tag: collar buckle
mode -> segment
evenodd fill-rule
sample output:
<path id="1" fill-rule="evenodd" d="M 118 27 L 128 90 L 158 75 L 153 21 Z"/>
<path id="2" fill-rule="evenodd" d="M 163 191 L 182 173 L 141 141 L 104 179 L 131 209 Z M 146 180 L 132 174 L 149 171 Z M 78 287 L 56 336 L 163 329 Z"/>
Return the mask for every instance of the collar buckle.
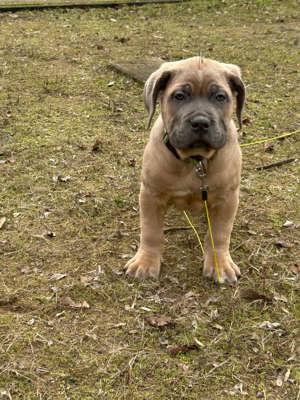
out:
<path id="1" fill-rule="evenodd" d="M 195 171 L 198 177 L 200 178 L 204 178 L 207 174 L 207 170 L 206 165 L 205 166 L 204 160 L 200 160 L 197 164 L 195 168 Z"/>

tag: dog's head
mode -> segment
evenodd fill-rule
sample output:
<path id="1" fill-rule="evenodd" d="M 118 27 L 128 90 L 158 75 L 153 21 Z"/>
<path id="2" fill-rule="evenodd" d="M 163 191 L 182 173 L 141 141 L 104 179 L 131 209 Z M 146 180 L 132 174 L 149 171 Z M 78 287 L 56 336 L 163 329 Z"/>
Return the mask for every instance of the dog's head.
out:
<path id="1" fill-rule="evenodd" d="M 217 150 L 225 145 L 229 126 L 234 108 L 234 100 L 236 96 L 236 112 L 239 123 L 241 126 L 241 116 L 245 98 L 245 87 L 242 80 L 239 67 L 234 65 L 221 63 L 208 59 L 203 59 L 199 57 L 194 57 L 189 59 L 176 62 L 164 63 L 158 70 L 151 74 L 145 85 L 144 92 L 145 104 L 149 114 L 149 126 L 150 126 L 158 99 L 160 99 L 162 118 L 171 143 L 182 155 L 201 154 L 206 151 Z"/>

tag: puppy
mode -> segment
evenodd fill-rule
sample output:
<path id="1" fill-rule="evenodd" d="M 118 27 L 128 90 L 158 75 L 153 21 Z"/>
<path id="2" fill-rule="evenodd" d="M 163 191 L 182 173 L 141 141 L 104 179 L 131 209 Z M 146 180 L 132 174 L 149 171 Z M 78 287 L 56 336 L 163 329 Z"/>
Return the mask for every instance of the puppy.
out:
<path id="1" fill-rule="evenodd" d="M 238 206 L 241 165 L 241 155 L 236 128 L 232 118 L 235 107 L 239 125 L 245 98 L 245 89 L 238 66 L 198 57 L 194 57 L 185 60 L 164 63 L 158 70 L 151 74 L 145 84 L 144 93 L 145 104 L 149 114 L 149 127 L 152 120 L 158 99 L 160 102 L 161 112 L 152 129 L 143 155 L 142 180 L 139 200 L 141 233 L 139 249 L 135 255 L 125 266 L 127 274 L 138 278 L 159 277 L 163 246 L 163 234 L 164 218 L 167 208 L 172 204 L 182 210 L 186 210 L 199 215 L 203 210 L 203 193 L 207 199 L 220 275 L 218 280 L 214 265 L 214 255 L 208 232 L 205 239 L 205 248 L 203 274 L 221 282 L 235 283 L 241 272 L 232 259 L 229 250 L 231 232 Z"/>

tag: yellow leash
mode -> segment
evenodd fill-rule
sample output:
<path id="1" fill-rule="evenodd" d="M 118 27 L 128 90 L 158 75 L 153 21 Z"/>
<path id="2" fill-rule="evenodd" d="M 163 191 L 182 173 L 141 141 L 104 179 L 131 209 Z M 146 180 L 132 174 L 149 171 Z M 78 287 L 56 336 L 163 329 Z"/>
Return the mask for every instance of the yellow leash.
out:
<path id="1" fill-rule="evenodd" d="M 204 207 L 207 221 L 208 225 L 209 234 L 214 256 L 214 263 L 215 269 L 217 276 L 218 283 L 222 282 L 221 281 L 220 271 L 217 254 L 213 237 L 212 227 L 210 218 L 209 213 L 207 202 L 208 201 L 204 200 Z M 190 226 L 194 232 L 198 241 L 199 245 L 201 249 L 202 255 L 204 255 L 204 249 L 199 235 L 193 223 L 188 215 L 186 211 L 183 211 L 185 217 Z"/>
<path id="2" fill-rule="evenodd" d="M 292 132 L 282 134 L 282 135 L 277 136 L 269 138 L 262 139 L 252 142 L 248 143 L 240 144 L 240 147 L 250 147 L 250 146 L 263 143 L 276 140 L 290 136 L 295 134 L 300 133 L 300 129 L 297 130 Z"/>
<path id="3" fill-rule="evenodd" d="M 213 236 L 211 221 L 208 208 L 207 201 L 207 190 L 206 193 L 203 197 L 203 191 L 202 194 L 203 200 L 206 217 L 208 225 L 209 234 L 214 256 L 214 264 L 217 277 L 218 283 L 220 283 L 221 279 L 219 264 Z M 250 146 L 267 142 L 276 140 L 290 136 L 299 133 L 300 129 L 298 130 L 280 135 L 275 137 L 258 140 L 254 142 L 241 144 L 240 147 L 250 147 Z M 183 211 L 184 215 L 195 234 L 197 239 L 203 255 L 204 255 L 204 249 L 199 235 L 193 223 L 189 217 L 186 211 Z"/>
<path id="4" fill-rule="evenodd" d="M 204 249 L 199 235 L 196 229 L 188 215 L 186 211 L 184 210 L 183 212 L 185 217 L 187 220 L 190 226 L 194 232 L 198 241 L 200 247 L 202 252 L 202 255 L 204 255 Z"/>
<path id="5" fill-rule="evenodd" d="M 214 242 L 212 229 L 211 222 L 208 209 L 207 200 L 204 200 L 204 207 L 205 209 L 208 226 L 209 234 L 214 256 L 215 271 L 216 271 L 218 283 L 220 283 L 221 282 L 220 271 L 217 254 Z"/>

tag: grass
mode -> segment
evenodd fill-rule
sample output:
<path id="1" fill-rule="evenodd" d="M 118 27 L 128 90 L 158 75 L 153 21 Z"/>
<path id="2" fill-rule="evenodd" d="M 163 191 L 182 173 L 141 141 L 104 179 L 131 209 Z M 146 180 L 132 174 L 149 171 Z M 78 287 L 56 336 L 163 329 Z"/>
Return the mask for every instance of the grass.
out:
<path id="1" fill-rule="evenodd" d="M 196 240 L 191 231 L 171 231 L 167 235 L 163 272 L 159 281 L 138 282 L 126 279 L 121 272 L 124 264 L 138 245 L 138 195 L 142 153 L 147 137 L 141 85 L 113 71 L 109 62 L 121 59 L 138 59 L 155 56 L 167 59 L 177 59 L 201 53 L 212 58 L 240 64 L 249 91 L 241 143 L 299 129 L 299 14 L 295 1 L 222 2 L 217 0 L 174 5 L 155 5 L 102 9 L 58 9 L 0 14 L 0 217 L 7 218 L 0 232 L 1 285 L 0 290 L 0 399 L 229 399 L 237 397 L 253 399 L 299 399 L 298 327 L 299 315 L 299 168 L 297 162 L 266 171 L 256 171 L 254 167 L 299 155 L 299 142 L 296 135 L 275 143 L 271 153 L 262 145 L 245 149 L 240 206 L 232 238 L 232 252 L 243 273 L 238 287 L 219 287 L 202 279 L 200 255 Z M 168 315 L 173 323 L 160 328 L 150 325 L 147 317 Z M 185 224 L 182 214 L 170 211 L 167 226 L 181 226 Z M 244 294 L 250 289 L 271 299 L 250 299 Z M 282 228 L 286 220 L 294 221 L 291 228 Z M 206 226 L 202 223 L 200 231 L 203 235 Z"/>

